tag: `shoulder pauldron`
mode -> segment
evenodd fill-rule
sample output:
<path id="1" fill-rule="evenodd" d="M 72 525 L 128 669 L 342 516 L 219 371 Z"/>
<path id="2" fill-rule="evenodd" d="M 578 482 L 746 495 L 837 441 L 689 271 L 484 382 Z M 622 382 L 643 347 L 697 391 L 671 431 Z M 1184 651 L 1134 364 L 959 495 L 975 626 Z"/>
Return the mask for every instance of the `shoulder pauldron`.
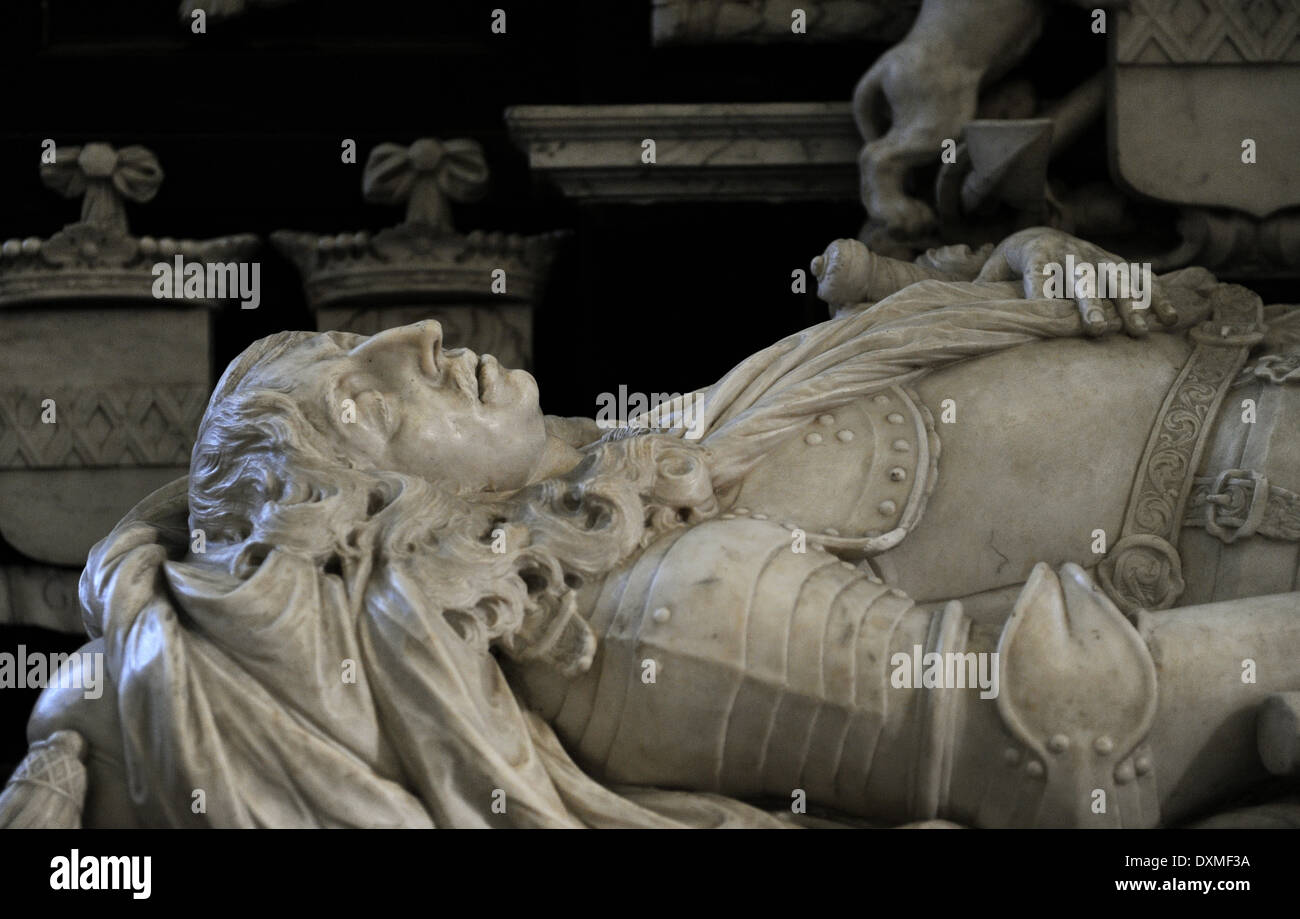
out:
<path id="1" fill-rule="evenodd" d="M 746 477 L 729 509 L 734 515 L 766 518 L 807 531 L 807 540 L 845 557 L 863 557 L 897 546 L 920 519 L 936 480 L 940 443 L 929 411 L 912 392 L 900 386 L 891 386 L 809 419 Z"/>

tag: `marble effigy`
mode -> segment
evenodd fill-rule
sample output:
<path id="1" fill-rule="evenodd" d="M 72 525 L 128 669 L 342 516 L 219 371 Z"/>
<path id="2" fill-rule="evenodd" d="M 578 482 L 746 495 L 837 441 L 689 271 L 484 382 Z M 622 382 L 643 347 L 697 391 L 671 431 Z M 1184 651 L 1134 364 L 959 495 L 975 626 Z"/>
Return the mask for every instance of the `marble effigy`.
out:
<path id="1" fill-rule="evenodd" d="M 1141 292 L 1056 295 L 1040 268 L 1066 260 L 1116 262 L 1115 256 L 1054 230 L 1028 229 L 985 251 L 935 250 L 917 263 L 896 262 L 841 239 L 811 266 L 834 317 L 755 354 L 690 400 L 703 406 L 703 437 L 690 440 L 672 403 L 648 423 L 602 432 L 592 419 L 544 416 L 532 376 L 448 342 L 432 320 L 374 334 L 282 332 L 253 344 L 227 368 L 205 411 L 188 474 L 143 500 L 93 551 L 80 585 L 90 653 L 103 655 L 110 679 L 95 700 L 71 686 L 46 689 L 28 725 L 32 749 L 0 798 L 0 826 L 786 826 L 802 824 L 1124 827 L 1251 822 L 1253 812 L 1226 809 L 1257 790 L 1270 821 L 1295 810 L 1276 790 L 1294 782 L 1300 705 L 1300 452 L 1294 316 L 1197 268 L 1165 275 Z"/>

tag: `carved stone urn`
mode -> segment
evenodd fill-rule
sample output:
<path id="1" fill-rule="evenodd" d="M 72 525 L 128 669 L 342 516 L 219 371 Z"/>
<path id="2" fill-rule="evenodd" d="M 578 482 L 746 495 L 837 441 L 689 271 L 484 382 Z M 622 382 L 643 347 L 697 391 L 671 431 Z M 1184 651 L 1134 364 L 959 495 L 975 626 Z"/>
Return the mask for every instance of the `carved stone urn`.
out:
<path id="1" fill-rule="evenodd" d="M 389 143 L 379 144 L 369 155 L 363 177 L 363 195 L 368 202 L 406 206 L 405 221 L 375 233 L 361 232 L 332 235 L 283 230 L 272 234 L 272 241 L 299 269 L 319 329 L 370 333 L 431 318 L 443 324 L 446 340 L 497 356 L 507 366 L 529 368 L 532 357 L 532 317 L 560 237 L 559 232 L 533 236 L 478 231 L 458 233 L 451 220 L 450 202 L 475 200 L 487 190 L 488 170 L 481 145 L 469 139 L 443 141 L 425 138 L 406 147 Z"/>
<path id="2" fill-rule="evenodd" d="M 88 552 L 140 498 L 187 471 L 192 443 L 211 387 L 210 317 L 222 301 L 204 296 L 179 299 L 155 297 L 155 264 L 172 262 L 231 263 L 245 260 L 258 246 L 255 236 L 243 235 L 198 241 L 131 235 L 124 203 L 152 200 L 164 177 L 156 156 L 145 147 L 90 143 L 49 150 L 52 160 L 41 164 L 42 181 L 62 196 L 82 199 L 81 218 L 47 238 L 10 239 L 0 244 L 0 537 L 30 563 L 0 565 L 0 621 L 80 630 L 75 584 Z"/>

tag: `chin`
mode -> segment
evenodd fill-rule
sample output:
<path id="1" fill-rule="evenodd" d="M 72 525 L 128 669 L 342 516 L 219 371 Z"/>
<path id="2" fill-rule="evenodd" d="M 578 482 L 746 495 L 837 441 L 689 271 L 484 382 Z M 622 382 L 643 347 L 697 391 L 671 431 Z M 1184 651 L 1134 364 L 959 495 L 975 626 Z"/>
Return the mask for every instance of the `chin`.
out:
<path id="1" fill-rule="evenodd" d="M 493 394 L 496 404 L 516 406 L 527 410 L 528 415 L 537 414 L 540 418 L 539 388 L 531 374 L 523 370 L 511 370 L 505 376 L 499 391 Z"/>

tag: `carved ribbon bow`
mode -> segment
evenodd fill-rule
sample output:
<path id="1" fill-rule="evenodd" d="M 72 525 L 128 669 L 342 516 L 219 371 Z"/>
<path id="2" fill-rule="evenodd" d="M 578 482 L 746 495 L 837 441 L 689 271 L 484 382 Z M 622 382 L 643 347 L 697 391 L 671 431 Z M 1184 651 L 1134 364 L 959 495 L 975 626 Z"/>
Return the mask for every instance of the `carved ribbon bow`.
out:
<path id="1" fill-rule="evenodd" d="M 68 198 L 83 196 L 81 222 L 97 226 L 114 235 L 127 236 L 128 228 L 123 198 L 145 203 L 155 196 L 163 180 L 163 172 L 155 155 L 145 147 L 136 145 L 117 150 L 105 143 L 89 143 L 83 146 L 55 148 L 55 163 L 41 164 L 41 177 L 46 186 Z"/>
<path id="2" fill-rule="evenodd" d="M 442 141 L 424 137 L 407 147 L 389 143 L 380 144 L 372 150 L 368 158 L 363 179 L 363 193 L 367 201 L 385 204 L 407 204 L 406 221 L 429 224 L 439 232 L 453 233 L 449 201 L 471 201 L 480 197 L 486 189 L 488 170 L 484 153 L 479 143 L 469 139 Z"/>

